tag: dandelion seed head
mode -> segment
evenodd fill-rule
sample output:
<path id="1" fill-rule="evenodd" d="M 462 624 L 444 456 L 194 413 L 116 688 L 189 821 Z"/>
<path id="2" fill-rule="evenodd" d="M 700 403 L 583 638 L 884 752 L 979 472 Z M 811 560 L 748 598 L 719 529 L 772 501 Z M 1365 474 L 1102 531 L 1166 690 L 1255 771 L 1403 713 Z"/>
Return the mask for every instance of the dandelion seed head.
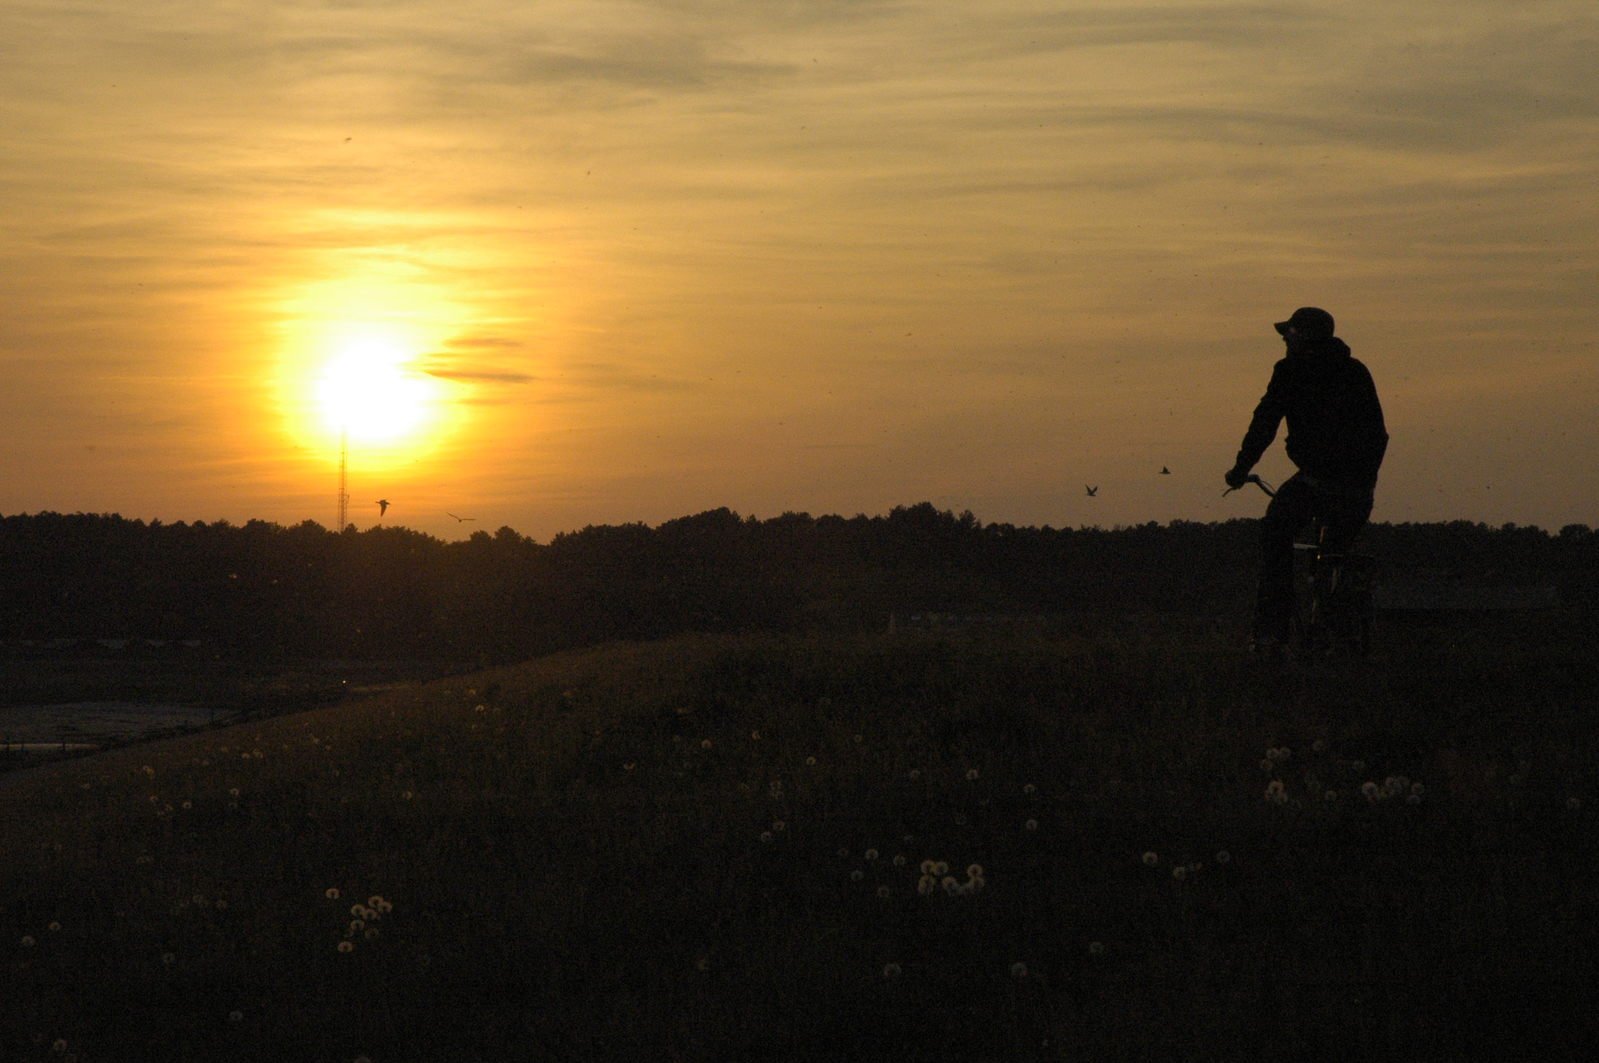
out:
<path id="1" fill-rule="evenodd" d="M 1417 794 L 1408 794 L 1405 799 L 1407 805 L 1414 806 L 1419 806 L 1422 802 L 1421 796 Z"/>
<path id="2" fill-rule="evenodd" d="M 1566 808 L 1571 811 L 1576 811 L 1581 809 L 1581 801 L 1579 797 L 1572 796 L 1567 799 L 1566 804 Z"/>
<path id="3" fill-rule="evenodd" d="M 65 1053 L 68 1047 L 68 1042 L 64 1039 L 56 1039 L 52 1045 L 52 1051 L 57 1054 Z"/>
<path id="4" fill-rule="evenodd" d="M 1105 950 L 1103 942 L 1095 940 L 1089 943 L 1088 950 L 1091 955 L 1098 956 L 1103 954 Z"/>
<path id="5" fill-rule="evenodd" d="M 869 861 L 875 861 L 879 858 L 880 854 L 876 848 L 866 849 L 864 856 L 865 860 Z"/>
<path id="6" fill-rule="evenodd" d="M 162 964 L 169 967 L 174 965 L 176 960 L 175 954 L 170 952 L 162 953 L 161 960 Z"/>
<path id="7" fill-rule="evenodd" d="M 877 891 L 877 896 L 882 899 L 888 899 L 891 895 L 891 890 L 887 885 L 878 887 Z"/>
<path id="8" fill-rule="evenodd" d="M 1325 753 L 1328 747 L 1326 741 L 1318 738 L 1312 744 L 1312 751 L 1319 755 Z"/>
<path id="9" fill-rule="evenodd" d="M 1172 877 L 1178 881 L 1182 881 L 1186 879 L 1188 872 L 1188 868 L 1184 866 L 1177 866 L 1172 869 Z"/>
<path id="10" fill-rule="evenodd" d="M 763 831 L 759 836 L 760 842 L 764 844 L 771 843 L 773 840 L 773 834 L 769 831 Z"/>
<path id="11" fill-rule="evenodd" d="M 908 863 L 907 858 L 902 854 L 896 854 L 893 858 L 893 866 L 898 867 L 903 867 Z"/>
<path id="12" fill-rule="evenodd" d="M 338 952 L 346 954 L 353 952 L 356 946 L 350 941 L 346 940 L 338 943 L 337 948 Z"/>
<path id="13" fill-rule="evenodd" d="M 1029 832 L 1036 831 L 1039 825 L 1036 819 L 1029 818 L 1024 824 L 1024 829 Z"/>
<path id="14" fill-rule="evenodd" d="M 941 887 L 947 895 L 957 895 L 960 891 L 960 883 L 952 876 L 945 876 L 940 883 Z"/>
<path id="15" fill-rule="evenodd" d="M 713 743 L 711 739 L 707 738 L 701 741 L 700 745 L 703 750 L 709 750 L 713 748 Z"/>
<path id="16" fill-rule="evenodd" d="M 782 820 L 775 820 L 772 824 L 771 829 L 775 832 L 780 833 L 786 831 L 786 821 Z"/>
<path id="17" fill-rule="evenodd" d="M 1268 758 L 1260 761 L 1260 767 L 1263 772 L 1270 773 L 1275 770 L 1275 762 Z"/>
<path id="18" fill-rule="evenodd" d="M 376 940 L 380 935 L 380 931 L 376 928 L 367 928 L 363 935 L 366 940 L 371 941 Z"/>
<path id="19" fill-rule="evenodd" d="M 1029 783 L 1023 786 L 1023 794 L 1032 795 L 1036 793 L 1036 785 Z"/>
<path id="20" fill-rule="evenodd" d="M 36 939 L 31 935 L 23 935 L 20 940 L 20 945 L 24 948 L 32 948 L 37 944 Z"/>
<path id="21" fill-rule="evenodd" d="M 1025 963 L 1019 962 L 1011 964 L 1010 971 L 1011 977 L 1019 980 L 1027 978 L 1029 972 Z"/>
<path id="22" fill-rule="evenodd" d="M 966 772 L 965 777 L 968 781 L 975 781 L 980 777 L 978 768 L 971 768 Z"/>
<path id="23" fill-rule="evenodd" d="M 886 964 L 883 969 L 883 977 L 888 980 L 893 980 L 899 978 L 903 973 L 901 964 L 891 962 Z"/>
<path id="24" fill-rule="evenodd" d="M 242 1021 L 244 1017 L 242 1011 L 238 1010 L 232 1010 L 228 1016 L 228 1020 L 233 1023 L 238 1023 Z"/>
<path id="25" fill-rule="evenodd" d="M 918 769 L 911 769 L 908 773 L 908 778 L 913 781 L 918 780 L 921 775 L 921 771 Z"/>
<path id="26" fill-rule="evenodd" d="M 969 865 L 966 872 L 968 877 L 974 879 L 984 877 L 984 870 L 981 864 L 974 863 Z"/>
<path id="27" fill-rule="evenodd" d="M 1142 856 L 1142 861 L 1145 866 L 1152 867 L 1157 866 L 1159 858 L 1157 854 L 1153 851 L 1146 851 Z"/>
<path id="28" fill-rule="evenodd" d="M 815 756 L 807 756 L 805 763 L 808 766 L 815 766 L 817 762 Z"/>
<path id="29" fill-rule="evenodd" d="M 864 878 L 864 872 L 859 869 L 856 869 L 851 872 L 850 877 L 853 882 L 861 882 Z"/>
<path id="30" fill-rule="evenodd" d="M 918 886 L 918 894 L 924 896 L 930 895 L 937 890 L 937 879 L 931 875 L 924 875 L 919 879 Z"/>
<path id="31" fill-rule="evenodd" d="M 1377 784 L 1373 781 L 1368 780 L 1362 784 L 1361 789 L 1362 794 L 1370 801 L 1375 801 L 1380 794 L 1380 790 Z"/>
<path id="32" fill-rule="evenodd" d="M 941 878 L 949 874 L 950 866 L 946 861 L 935 861 L 932 873 L 936 876 Z"/>
<path id="33" fill-rule="evenodd" d="M 47 925 L 47 929 L 52 933 L 59 932 L 62 928 L 61 924 L 57 921 L 52 921 Z"/>

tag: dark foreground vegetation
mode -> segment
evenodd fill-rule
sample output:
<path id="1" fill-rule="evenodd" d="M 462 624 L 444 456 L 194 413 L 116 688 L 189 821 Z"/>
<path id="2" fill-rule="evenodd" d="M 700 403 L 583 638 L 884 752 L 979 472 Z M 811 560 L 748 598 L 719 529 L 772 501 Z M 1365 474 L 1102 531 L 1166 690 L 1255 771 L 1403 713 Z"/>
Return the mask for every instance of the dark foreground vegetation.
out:
<path id="1" fill-rule="evenodd" d="M 183 657 L 425 659 L 473 664 L 504 663 L 603 641 L 653 639 L 686 631 L 805 632 L 880 630 L 890 614 L 1126 615 L 1132 613 L 1236 618 L 1245 615 L 1254 584 L 1256 522 L 1138 526 L 1113 530 L 1016 527 L 940 511 L 924 502 L 873 518 L 788 514 L 762 521 L 720 509 L 661 524 L 590 527 L 539 544 L 507 528 L 454 543 L 391 526 L 333 533 L 317 525 L 144 523 L 113 516 L 43 514 L 0 518 L 0 655 L 71 652 L 72 645 L 119 644 L 126 656 Z M 1557 587 L 1568 606 L 1599 605 L 1599 535 L 1577 524 L 1550 534 L 1538 528 L 1457 523 L 1371 526 L 1362 542 L 1391 575 L 1531 582 Z"/>
<path id="2" fill-rule="evenodd" d="M 1377 660 L 1271 670 L 1190 625 L 1137 619 L 1080 636 L 877 634 L 691 636 L 573 652 L 238 727 L 13 773 L 0 784 L 0 1059 L 100 1060 L 923 1059 L 1575 1059 L 1593 1042 L 1599 929 L 1594 655 L 1569 625 L 1480 627 L 1475 621 L 1385 631 Z"/>

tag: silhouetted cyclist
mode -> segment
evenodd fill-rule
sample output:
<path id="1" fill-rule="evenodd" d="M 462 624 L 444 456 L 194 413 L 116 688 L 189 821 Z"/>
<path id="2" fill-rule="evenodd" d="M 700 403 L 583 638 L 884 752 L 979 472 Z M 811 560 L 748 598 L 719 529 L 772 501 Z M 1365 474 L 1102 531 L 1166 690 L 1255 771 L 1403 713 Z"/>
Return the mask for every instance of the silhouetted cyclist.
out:
<path id="1" fill-rule="evenodd" d="M 1276 363 L 1266 391 L 1256 408 L 1232 469 L 1224 475 L 1228 487 L 1239 488 L 1275 437 L 1280 421 L 1287 418 L 1286 454 L 1300 470 L 1280 486 L 1263 517 L 1261 527 L 1261 567 L 1253 629 L 1253 647 L 1258 651 L 1274 651 L 1286 643 L 1293 609 L 1293 543 L 1296 534 L 1315 518 L 1324 526 L 1323 548 L 1328 552 L 1346 552 L 1371 515 L 1378 473 L 1389 439 L 1376 389 L 1369 371 L 1334 334 L 1334 318 L 1325 310 L 1306 306 L 1274 326 L 1286 343 L 1287 355 Z"/>

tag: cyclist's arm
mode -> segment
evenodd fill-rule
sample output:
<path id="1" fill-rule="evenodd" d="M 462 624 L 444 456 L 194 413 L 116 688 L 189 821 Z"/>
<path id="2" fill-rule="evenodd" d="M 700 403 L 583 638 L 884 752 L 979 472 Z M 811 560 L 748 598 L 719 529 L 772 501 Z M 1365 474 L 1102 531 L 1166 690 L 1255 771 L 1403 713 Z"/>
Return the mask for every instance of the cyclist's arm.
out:
<path id="1" fill-rule="evenodd" d="M 1287 358 L 1277 362 L 1265 393 L 1257 405 L 1237 456 L 1235 468 L 1247 471 L 1256 464 L 1275 438 L 1280 423 L 1287 411 Z"/>

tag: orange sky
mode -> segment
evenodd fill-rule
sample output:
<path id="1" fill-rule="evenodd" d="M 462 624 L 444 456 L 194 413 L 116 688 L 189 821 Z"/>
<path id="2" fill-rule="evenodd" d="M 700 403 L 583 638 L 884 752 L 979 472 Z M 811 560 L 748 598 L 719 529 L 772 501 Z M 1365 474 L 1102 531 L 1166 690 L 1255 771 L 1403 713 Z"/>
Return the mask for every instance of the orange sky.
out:
<path id="1" fill-rule="evenodd" d="M 1378 381 L 1393 437 L 1373 519 L 1599 524 L 1599 371 L 1595 370 L 1599 15 L 1589 0 L 1101 4 L 1035 0 L 641 0 L 637 2 L 0 0 L 0 424 L 0 512 L 118 512 L 138 519 L 336 521 L 337 436 L 317 396 L 326 365 L 352 344 L 376 343 L 426 404 L 399 439 L 350 439 L 351 519 L 398 523 L 445 536 L 506 525 L 541 539 L 591 523 L 654 522 L 723 505 L 747 514 L 876 512 L 924 500 L 991 521 L 1072 526 L 1257 515 L 1259 497 L 1221 497 L 1222 479 L 1281 346 L 1270 325 L 1304 303 L 1325 306 Z M 1260 467 L 1273 480 L 1290 470 L 1278 443 Z"/>

